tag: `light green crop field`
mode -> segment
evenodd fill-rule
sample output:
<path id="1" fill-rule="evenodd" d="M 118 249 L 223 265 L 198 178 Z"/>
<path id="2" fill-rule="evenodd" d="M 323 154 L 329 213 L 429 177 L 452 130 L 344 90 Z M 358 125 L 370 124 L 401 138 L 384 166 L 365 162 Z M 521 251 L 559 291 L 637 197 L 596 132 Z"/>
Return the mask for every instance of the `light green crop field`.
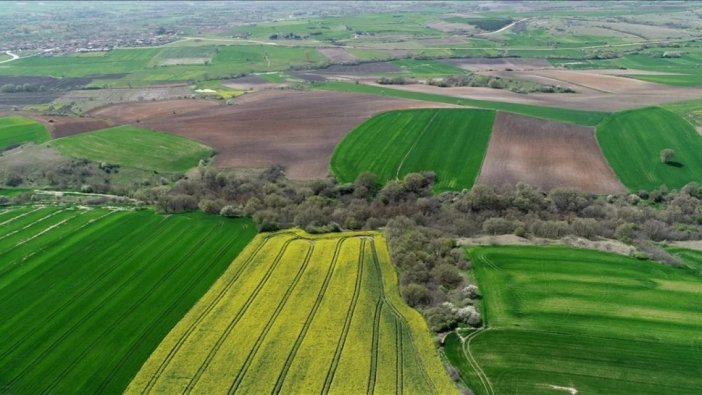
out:
<path id="1" fill-rule="evenodd" d="M 378 115 L 364 122 L 348 134 L 336 148 L 331 160 L 331 170 L 343 182 L 352 182 L 362 172 L 371 172 L 377 175 L 380 182 L 401 178 L 410 173 L 424 171 L 434 171 L 437 175 L 436 191 L 459 190 L 472 187 L 481 167 L 491 134 L 495 112 L 490 110 L 458 109 L 433 109 L 429 110 L 410 110 L 392 111 Z"/>
<path id="2" fill-rule="evenodd" d="M 0 118 L 0 151 L 8 148 L 14 146 L 27 143 L 43 143 L 51 138 L 50 134 L 42 124 L 31 119 L 20 116 L 6 116 Z"/>
<path id="3" fill-rule="evenodd" d="M 323 82 L 314 84 L 313 88 L 337 91 L 363 93 L 425 101 L 438 102 L 461 105 L 493 110 L 500 110 L 534 117 L 590 126 L 596 125 L 605 118 L 608 113 L 603 112 L 576 110 L 551 107 L 526 105 L 522 104 L 453 97 L 449 96 L 408 91 L 383 87 L 342 82 Z"/>
<path id="4" fill-rule="evenodd" d="M 483 293 L 483 314 L 488 328 L 472 332 L 461 341 L 454 332 L 446 340 L 446 355 L 460 371 L 461 376 L 477 394 L 545 394 L 559 391 L 616 394 L 697 394 L 702 383 L 702 305 L 698 302 L 702 296 L 702 277 L 688 269 L 677 269 L 661 264 L 608 253 L 564 247 L 523 246 L 476 247 L 469 251 L 479 285 Z"/>
<path id="5" fill-rule="evenodd" d="M 51 144 L 63 153 L 69 156 L 148 170 L 171 172 L 185 171 L 198 165 L 199 161 L 212 155 L 212 149 L 205 145 L 182 137 L 160 132 L 128 126 L 119 126 L 112 128 L 89 132 L 54 140 Z"/>
<path id="6" fill-rule="evenodd" d="M 156 215 L 150 211 L 122 211 L 103 208 L 88 209 L 65 207 L 12 207 L 0 209 L 0 307 L 3 318 L 0 323 L 0 387 L 4 393 L 121 393 L 165 335 L 207 290 L 257 232 L 251 220 L 237 220 L 197 213 L 165 216 Z"/>
<path id="7" fill-rule="evenodd" d="M 427 326 L 418 312 L 405 305 L 398 292 L 397 278 L 382 235 L 372 232 L 313 236 L 300 231 L 286 231 L 257 236 L 191 311 L 182 319 L 157 348 L 128 387 L 126 394 L 165 393 L 240 393 L 244 394 L 279 393 L 336 393 L 340 394 L 383 393 L 447 394 L 456 392 L 443 367 L 431 340 Z"/>
<path id="8" fill-rule="evenodd" d="M 679 188 L 692 181 L 702 181 L 702 138 L 688 121 L 673 112 L 657 107 L 651 107 L 613 114 L 598 125 L 596 135 L 603 152 L 616 174 L 631 191 L 655 189 L 665 184 L 670 188 Z M 663 164 L 660 158 L 660 151 L 668 147 L 676 152 L 670 164 Z"/>

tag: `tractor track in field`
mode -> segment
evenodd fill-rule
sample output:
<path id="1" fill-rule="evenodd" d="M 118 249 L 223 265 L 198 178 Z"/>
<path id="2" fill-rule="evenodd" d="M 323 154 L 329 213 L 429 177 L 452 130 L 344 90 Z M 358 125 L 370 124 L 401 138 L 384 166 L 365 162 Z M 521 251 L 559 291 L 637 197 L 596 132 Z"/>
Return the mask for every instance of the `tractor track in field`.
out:
<path id="1" fill-rule="evenodd" d="M 377 376 L 378 349 L 380 330 L 380 320 L 382 312 L 382 308 L 384 303 L 382 298 L 379 298 L 376 304 L 373 321 L 373 334 L 371 346 L 371 361 L 367 387 L 367 395 L 373 395 Z"/>
<path id="2" fill-rule="evenodd" d="M 239 370 L 233 382 L 229 388 L 228 393 L 230 395 L 234 394 L 243 380 L 254 358 L 267 336 L 278 317 L 280 313 L 286 305 L 289 298 L 297 286 L 308 266 L 315 247 L 315 242 L 311 239 L 307 242 L 310 244 L 308 250 L 301 266 L 293 280 L 278 304 L 276 308 L 266 324 L 263 331 L 259 335 L 253 347 L 249 352 L 243 365 Z"/>
<path id="3" fill-rule="evenodd" d="M 487 395 L 496 395 L 495 390 L 489 378 L 482 369 L 475 358 L 472 354 L 470 350 L 470 342 L 476 337 L 482 333 L 488 330 L 486 329 L 484 330 L 478 329 L 466 337 L 462 347 L 464 355 L 478 377 L 481 383 L 485 389 Z"/>
<path id="4" fill-rule="evenodd" d="M 403 369 L 403 346 L 402 329 L 401 324 L 396 316 L 394 320 L 395 321 L 396 351 L 397 349 L 396 358 L 396 394 L 403 394 L 403 384 L 404 380 Z"/>
<path id="5" fill-rule="evenodd" d="M 3 226 L 12 222 L 18 219 L 35 212 L 42 209 L 44 207 L 39 207 L 35 209 L 18 215 L 8 219 L 0 223 L 0 226 Z M 9 210 L 7 211 L 11 211 L 13 210 Z"/>
<path id="6" fill-rule="evenodd" d="M 412 333 L 411 328 L 404 317 L 391 302 L 386 299 L 382 270 L 379 265 L 379 261 L 374 240 L 371 240 L 371 250 L 373 263 L 382 287 L 381 290 L 381 299 L 390 309 L 395 318 L 399 320 L 401 325 L 401 329 L 405 329 L 409 337 L 411 345 L 414 351 L 414 355 L 419 369 L 425 381 L 430 386 L 432 394 L 438 394 L 438 391 L 433 381 L 432 381 L 420 356 Z"/>
<path id="7" fill-rule="evenodd" d="M 159 379 L 174 357 L 190 336 L 195 330 L 197 326 L 214 308 L 217 305 L 236 282 L 242 273 L 249 265 L 271 238 L 271 235 L 267 235 L 260 242 L 234 274 L 225 286 L 205 309 L 186 330 L 169 352 L 166 357 L 161 363 L 155 374 L 151 376 L 145 387 L 142 391 L 142 395 L 151 391 Z"/>
<path id="8" fill-rule="evenodd" d="M 291 238 L 286 241 L 271 265 L 252 293 L 241 308 L 227 326 L 224 331 L 219 337 L 212 348 L 209 351 L 205 360 L 200 366 L 182 393 L 187 394 L 191 393 L 223 344 L 232 332 L 234 328 L 245 314 L 256 299 L 261 290 L 266 284 L 280 263 L 284 254 L 289 246 L 293 241 L 300 240 L 300 238 Z"/>
<path id="9" fill-rule="evenodd" d="M 67 211 L 66 209 L 60 209 L 62 210 L 57 210 L 41 218 L 40 218 L 33 222 L 28 224 L 21 228 L 17 229 L 13 231 L 0 236 L 0 240 L 2 240 L 6 238 L 28 229 L 29 228 L 42 222 L 60 213 Z"/>
<path id="10" fill-rule="evenodd" d="M 115 287 L 114 290 L 107 295 L 95 306 L 91 310 L 85 314 L 68 329 L 45 350 L 37 357 L 36 357 L 23 369 L 13 379 L 8 382 L 8 386 L 12 386 L 14 384 L 27 373 L 29 369 L 35 365 L 63 342 L 63 340 L 74 332 L 87 318 L 101 310 L 104 304 L 108 302 L 111 298 L 121 290 L 124 285 L 129 283 L 141 274 L 139 271 L 136 271 L 125 280 L 121 282 L 119 286 Z M 169 245 L 163 245 L 156 255 L 160 255 L 163 251 L 168 249 Z M 181 235 L 189 229 L 183 229 L 174 240 L 179 240 Z"/>
<path id="11" fill-rule="evenodd" d="M 140 308 L 146 300 L 153 295 L 155 291 L 183 265 L 197 250 L 197 248 L 193 248 L 185 254 L 181 255 L 179 260 L 166 271 L 166 273 L 156 282 L 128 309 L 127 313 L 123 314 L 113 325 L 107 328 L 89 345 L 85 348 L 83 352 L 58 375 L 46 389 L 42 391 L 42 394 L 50 394 L 55 387 L 70 371 L 92 348 L 98 342 L 107 334 L 124 321 L 125 317 L 131 314 L 131 312 Z M 216 227 L 210 227 L 209 232 L 201 239 L 206 239 L 215 231 Z M 163 313 L 158 317 L 161 317 L 165 314 Z"/>
<path id="12" fill-rule="evenodd" d="M 118 364 L 103 381 L 95 393 L 105 393 L 105 387 L 110 384 L 118 370 L 126 363 L 134 352 L 136 352 L 140 343 L 144 338 L 152 333 L 157 327 L 156 323 L 176 308 L 178 304 L 185 296 L 190 288 L 191 287 L 200 282 L 210 269 L 210 267 L 208 267 L 200 273 L 198 277 L 194 277 L 184 288 L 186 291 L 180 294 L 176 301 L 155 320 L 155 324 L 150 326 L 140 337 L 139 341 L 135 342 L 128 352 L 123 356 Z M 230 248 L 237 242 L 242 230 L 239 232 L 232 236 L 230 242 L 222 247 L 217 254 L 216 258 L 209 260 L 212 262 L 216 262 L 225 255 Z"/>
<path id="13" fill-rule="evenodd" d="M 99 217 L 90 220 L 72 231 L 45 245 L 41 248 L 37 250 L 31 252 L 30 254 L 26 255 L 19 259 L 20 262 L 24 262 L 31 257 L 39 254 L 56 245 L 66 239 L 76 234 L 87 227 L 103 219 L 104 218 L 117 212 L 118 211 L 108 211 L 107 213 Z"/>
<path id="14" fill-rule="evenodd" d="M 93 281 L 88 283 L 77 291 L 74 295 L 46 317 L 47 321 L 51 321 L 55 317 L 61 313 L 68 307 L 70 306 L 83 295 L 83 293 L 90 289 L 94 289 L 98 287 L 97 282 L 111 273 L 120 266 L 121 262 L 114 262 L 116 263 L 101 272 Z M 17 347 L 23 344 L 32 334 L 31 332 L 26 332 L 25 336 L 15 341 L 11 347 L 0 355 L 0 359 L 3 359 Z M 112 250 L 118 248 L 118 244 L 114 244 L 111 248 L 106 249 L 104 252 L 105 255 L 109 254 Z M 152 236 L 158 236 L 161 233 L 157 233 Z M 127 256 L 128 259 L 134 254 Z M 163 229 L 159 232 L 163 233 Z"/>
<path id="15" fill-rule="evenodd" d="M 327 394 L 331 387 L 343 350 L 348 334 L 355 309 L 361 292 L 363 269 L 364 252 L 366 240 L 365 238 L 361 238 L 361 242 L 359 256 L 357 266 L 357 276 L 352 300 L 348 308 L 341 335 L 337 343 L 337 345 L 332 362 L 326 376 L 324 385 L 322 391 L 323 394 Z"/>
<path id="16" fill-rule="evenodd" d="M 276 384 L 272 393 L 276 395 L 280 393 L 283 384 L 288 372 L 301 345 L 305 338 L 319 307 L 320 306 L 332 277 L 335 270 L 339 254 L 344 241 L 350 237 L 340 237 L 338 240 L 328 269 L 323 283 L 318 294 L 314 304 L 296 340 L 276 381 Z"/>

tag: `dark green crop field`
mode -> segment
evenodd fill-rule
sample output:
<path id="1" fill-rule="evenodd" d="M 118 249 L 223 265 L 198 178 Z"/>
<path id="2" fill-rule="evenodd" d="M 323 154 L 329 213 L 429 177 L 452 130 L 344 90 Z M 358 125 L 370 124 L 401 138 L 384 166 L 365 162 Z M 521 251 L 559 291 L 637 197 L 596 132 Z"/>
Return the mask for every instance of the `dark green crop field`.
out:
<path id="1" fill-rule="evenodd" d="M 657 107 L 651 107 L 613 114 L 598 125 L 596 135 L 603 152 L 616 174 L 629 189 L 636 191 L 641 189 L 650 190 L 666 185 L 670 188 L 679 188 L 692 181 L 702 181 L 702 138 L 688 121 L 673 112 Z M 674 150 L 675 154 L 670 163 L 665 164 L 661 161 L 660 151 L 667 148 Z"/>
<path id="2" fill-rule="evenodd" d="M 0 151 L 9 147 L 31 142 L 36 143 L 41 143 L 50 139 L 50 134 L 42 124 L 33 120 L 20 116 L 8 116 L 4 117 L 0 117 Z"/>
<path id="3" fill-rule="evenodd" d="M 381 114 L 370 119 L 356 128 L 337 146 L 331 161 L 332 170 L 342 182 L 351 182 L 362 172 L 371 172 L 377 175 L 381 183 L 403 177 L 409 173 L 427 171 L 435 171 L 438 178 L 435 191 L 458 190 L 472 186 L 480 170 L 490 137 L 495 113 L 489 110 L 449 109 L 433 109 L 431 110 L 414 110 L 394 111 Z"/>
<path id="4" fill-rule="evenodd" d="M 461 341 L 456 334 L 450 335 L 446 343 L 446 355 L 461 370 L 461 376 L 477 394 L 532 394 L 574 390 L 580 393 L 635 394 L 696 394 L 702 384 L 702 305 L 698 304 L 702 293 L 702 277 L 694 271 L 602 252 L 564 247 L 529 247 L 504 246 L 474 248 L 469 251 L 483 295 L 483 314 L 488 328 L 471 333 Z"/>
<path id="5" fill-rule="evenodd" d="M 159 216 L 150 211 L 122 211 L 105 208 L 87 209 L 64 207 L 15 207 L 0 210 L 0 317 L 0 392 L 20 394 L 51 393 L 121 393 L 161 340 L 207 290 L 257 232 L 250 220 L 234 220 L 199 213 Z"/>
<path id="6" fill-rule="evenodd" d="M 185 171 L 198 165 L 199 160 L 209 157 L 212 153 L 212 149 L 205 145 L 182 137 L 160 132 L 128 126 L 119 126 L 111 128 L 76 135 L 55 140 L 52 144 L 63 153 L 70 156 L 149 170 L 153 170 L 169 172 Z"/>

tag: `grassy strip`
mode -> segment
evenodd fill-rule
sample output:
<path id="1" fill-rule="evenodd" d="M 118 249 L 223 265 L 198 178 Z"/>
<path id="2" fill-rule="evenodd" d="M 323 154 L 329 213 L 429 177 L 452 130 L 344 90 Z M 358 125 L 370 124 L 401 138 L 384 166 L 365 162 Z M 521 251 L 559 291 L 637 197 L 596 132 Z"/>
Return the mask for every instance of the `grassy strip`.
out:
<path id="1" fill-rule="evenodd" d="M 53 146 L 63 153 L 70 156 L 143 169 L 170 172 L 185 171 L 198 165 L 199 161 L 212 155 L 212 149 L 200 143 L 179 136 L 128 126 L 119 126 L 111 128 L 72 136 L 59 139 L 52 142 Z"/>
<path id="2" fill-rule="evenodd" d="M 538 118 L 548 119 L 589 126 L 594 126 L 604 119 L 607 113 L 602 112 L 565 109 L 560 108 L 491 101 L 447 96 L 427 93 L 406 91 L 397 89 L 367 85 L 342 82 L 323 82 L 313 84 L 313 88 L 328 90 L 370 94 L 416 100 L 437 102 L 474 107 L 485 109 L 506 111 Z"/>

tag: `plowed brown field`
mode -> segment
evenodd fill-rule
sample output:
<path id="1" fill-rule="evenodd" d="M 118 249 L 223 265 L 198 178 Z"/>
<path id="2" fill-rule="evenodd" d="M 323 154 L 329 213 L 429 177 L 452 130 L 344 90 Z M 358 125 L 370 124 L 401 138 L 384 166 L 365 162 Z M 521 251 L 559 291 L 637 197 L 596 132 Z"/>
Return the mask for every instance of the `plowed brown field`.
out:
<path id="1" fill-rule="evenodd" d="M 494 122 L 492 135 L 478 181 L 480 183 L 494 186 L 513 185 L 520 181 L 548 190 L 559 187 L 568 187 L 587 192 L 604 193 L 627 192 L 614 174 L 603 156 L 595 139 L 593 128 L 542 120 L 503 112 L 498 112 Z"/>
<path id="2" fill-rule="evenodd" d="M 445 107 L 445 104 L 406 100 L 369 95 L 322 91 L 268 90 L 242 96 L 236 99 L 235 104 L 229 106 L 206 101 L 171 101 L 116 104 L 94 111 L 91 116 L 108 120 L 114 123 L 133 123 L 139 118 L 139 126 L 172 133 L 198 140 L 215 148 L 217 152 L 216 165 L 223 167 L 260 167 L 275 164 L 285 165 L 289 178 L 298 179 L 322 178 L 328 174 L 328 163 L 335 146 L 343 136 L 358 124 L 376 113 L 396 109 L 426 107 Z"/>

